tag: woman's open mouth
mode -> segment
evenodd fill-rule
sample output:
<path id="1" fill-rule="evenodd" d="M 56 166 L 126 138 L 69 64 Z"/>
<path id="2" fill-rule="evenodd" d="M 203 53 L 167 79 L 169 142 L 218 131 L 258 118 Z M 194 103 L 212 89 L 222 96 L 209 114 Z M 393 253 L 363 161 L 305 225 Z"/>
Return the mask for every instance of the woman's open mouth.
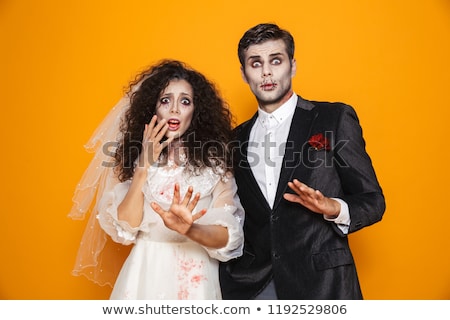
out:
<path id="1" fill-rule="evenodd" d="M 180 125 L 180 121 L 177 119 L 169 119 L 167 123 L 168 123 L 169 127 L 168 129 L 171 131 L 175 131 L 179 129 Z"/>

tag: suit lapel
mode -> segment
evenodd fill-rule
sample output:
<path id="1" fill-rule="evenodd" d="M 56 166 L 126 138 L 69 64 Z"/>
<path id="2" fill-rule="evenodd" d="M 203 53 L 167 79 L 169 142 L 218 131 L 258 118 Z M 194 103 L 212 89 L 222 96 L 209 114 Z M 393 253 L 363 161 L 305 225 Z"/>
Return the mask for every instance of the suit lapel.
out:
<path id="1" fill-rule="evenodd" d="M 310 136 L 312 126 L 318 114 L 314 108 L 314 106 L 311 102 L 304 100 L 300 97 L 298 99 L 297 106 L 292 121 L 288 137 L 279 180 L 275 199 L 274 203 L 273 210 L 278 206 L 282 198 L 288 187 L 287 184 L 292 178 L 295 169 L 300 165 L 301 165 L 303 149 Z"/>
<path id="2" fill-rule="evenodd" d="M 259 199 L 260 203 L 264 203 L 266 209 L 270 211 L 271 209 L 260 188 L 255 178 L 248 162 L 248 148 L 249 138 L 250 132 L 254 124 L 257 119 L 258 114 L 256 113 L 241 129 L 238 133 L 238 139 L 240 144 L 239 148 L 240 156 L 240 161 L 237 165 L 239 166 L 242 180 L 241 182 L 245 183 L 248 187 L 248 188 L 242 185 L 238 186 L 248 191 L 253 192 L 253 195 Z"/>

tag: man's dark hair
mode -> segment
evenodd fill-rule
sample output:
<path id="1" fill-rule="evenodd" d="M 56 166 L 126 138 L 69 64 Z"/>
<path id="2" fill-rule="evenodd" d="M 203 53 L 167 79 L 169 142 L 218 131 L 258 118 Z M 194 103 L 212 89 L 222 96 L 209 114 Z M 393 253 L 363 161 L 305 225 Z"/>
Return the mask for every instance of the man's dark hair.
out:
<path id="1" fill-rule="evenodd" d="M 280 28 L 276 24 L 266 23 L 262 23 L 264 24 L 259 24 L 247 30 L 239 42 L 238 47 L 238 55 L 241 66 L 245 69 L 245 60 L 244 62 L 245 51 L 252 45 L 263 43 L 269 40 L 276 40 L 281 39 L 284 41 L 289 59 L 292 60 L 294 55 L 295 46 L 293 37 L 289 32 Z"/>

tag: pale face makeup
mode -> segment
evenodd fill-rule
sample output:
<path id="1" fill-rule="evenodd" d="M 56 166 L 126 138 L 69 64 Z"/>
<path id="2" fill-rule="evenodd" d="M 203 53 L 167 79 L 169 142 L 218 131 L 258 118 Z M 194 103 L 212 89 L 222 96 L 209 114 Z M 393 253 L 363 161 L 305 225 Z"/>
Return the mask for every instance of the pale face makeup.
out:
<path id="1" fill-rule="evenodd" d="M 295 59 L 290 60 L 283 40 L 280 39 L 276 40 L 270 40 L 263 43 L 250 46 L 245 53 L 245 68 L 241 68 L 242 77 L 249 85 L 258 102 L 260 107 L 267 112 L 272 112 L 289 99 L 292 94 L 292 78 L 295 74 L 296 70 L 296 64 Z"/>
<path id="2" fill-rule="evenodd" d="M 172 79 L 161 94 L 156 109 L 157 121 L 159 122 L 163 119 L 167 120 L 168 128 L 166 133 L 166 137 L 181 137 L 188 129 L 191 123 L 194 111 L 193 94 L 192 86 L 185 80 L 181 79 Z"/>

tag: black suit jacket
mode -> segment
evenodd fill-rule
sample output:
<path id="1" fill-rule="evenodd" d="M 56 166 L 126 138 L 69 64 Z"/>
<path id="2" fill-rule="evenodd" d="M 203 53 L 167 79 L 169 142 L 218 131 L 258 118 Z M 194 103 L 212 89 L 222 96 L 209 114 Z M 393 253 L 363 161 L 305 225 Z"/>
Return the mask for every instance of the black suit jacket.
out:
<path id="1" fill-rule="evenodd" d="M 286 184 L 295 178 L 320 191 L 326 196 L 340 198 L 348 204 L 351 220 L 349 234 L 381 220 L 385 207 L 384 197 L 372 166 L 371 160 L 365 150 L 365 143 L 356 113 L 351 106 L 340 103 L 306 101 L 299 97 L 289 133 L 274 205 L 271 209 L 260 190 L 250 168 L 247 156 L 247 148 L 250 131 L 257 118 L 257 113 L 251 119 L 237 127 L 235 131 L 238 143 L 235 149 L 235 174 L 239 195 L 246 214 L 244 225 L 245 242 L 243 256 L 220 265 L 220 276 L 223 299 L 251 299 L 261 292 L 273 277 L 279 299 L 363 299 L 353 257 L 350 250 L 347 237 L 334 222 L 326 221 L 321 214 L 314 213 L 299 204 L 286 201 L 282 194 L 292 192 Z M 312 136 L 321 133 L 328 139 L 330 148 L 315 149 L 308 142 Z"/>

